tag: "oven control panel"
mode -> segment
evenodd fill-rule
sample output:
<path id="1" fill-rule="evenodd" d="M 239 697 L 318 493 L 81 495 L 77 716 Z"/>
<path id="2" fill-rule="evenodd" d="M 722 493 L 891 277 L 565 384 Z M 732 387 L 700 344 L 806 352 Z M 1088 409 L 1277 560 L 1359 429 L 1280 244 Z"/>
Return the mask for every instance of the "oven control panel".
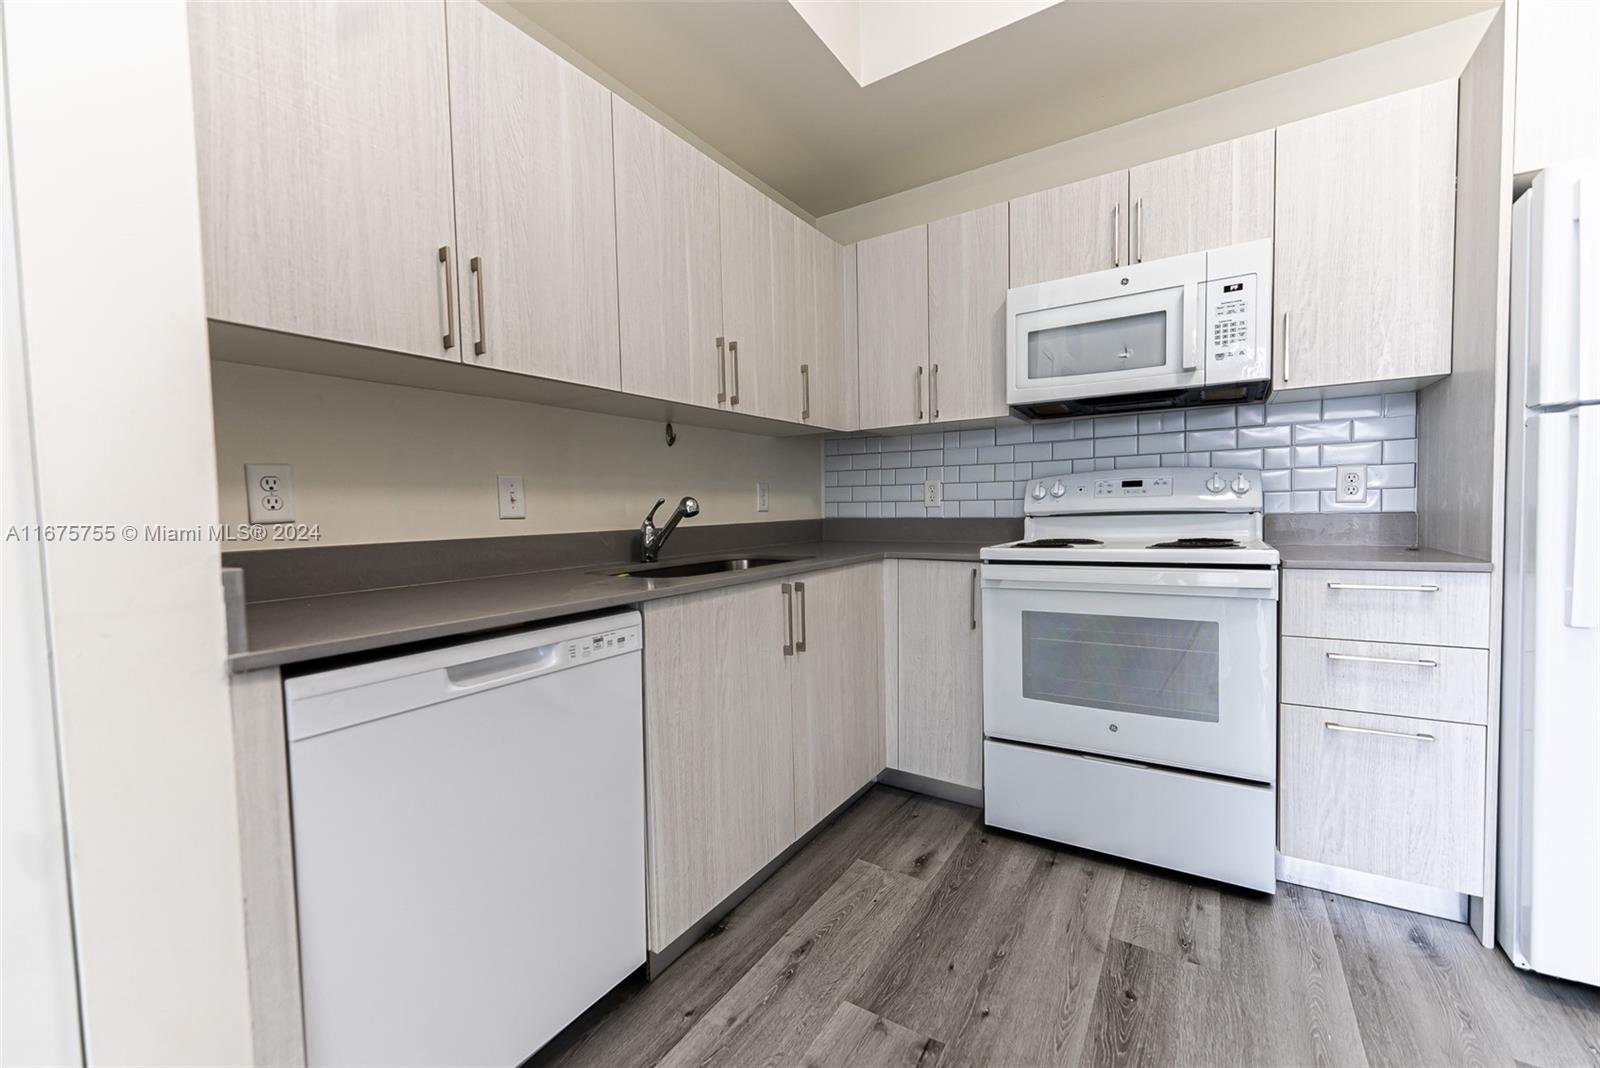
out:
<path id="1" fill-rule="evenodd" d="M 1094 483 L 1093 493 L 1096 498 L 1115 497 L 1172 496 L 1172 481 L 1170 476 L 1159 475 L 1150 477 L 1113 477 L 1097 478 Z"/>
<path id="2" fill-rule="evenodd" d="M 1146 468 L 1048 476 L 1028 482 L 1023 508 L 1026 515 L 1045 515 L 1087 512 L 1212 510 L 1217 511 L 1259 511 L 1263 505 L 1257 472 L 1202 468 Z"/>

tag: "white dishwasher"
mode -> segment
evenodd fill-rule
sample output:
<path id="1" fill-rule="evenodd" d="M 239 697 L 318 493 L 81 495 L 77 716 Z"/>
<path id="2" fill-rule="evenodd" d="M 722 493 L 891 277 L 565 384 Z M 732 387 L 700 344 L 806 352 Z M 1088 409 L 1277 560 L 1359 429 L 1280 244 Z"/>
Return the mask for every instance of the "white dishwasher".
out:
<path id="1" fill-rule="evenodd" d="M 641 616 L 629 612 L 290 678 L 285 683 L 307 1057 L 310 1065 L 514 1065 L 526 1058 L 646 959 Z"/>

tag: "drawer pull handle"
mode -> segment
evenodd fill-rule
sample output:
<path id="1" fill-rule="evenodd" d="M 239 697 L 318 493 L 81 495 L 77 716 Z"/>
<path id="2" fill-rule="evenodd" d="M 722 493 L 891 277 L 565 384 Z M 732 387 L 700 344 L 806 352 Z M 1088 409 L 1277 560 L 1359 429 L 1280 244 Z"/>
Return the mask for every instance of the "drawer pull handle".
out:
<path id="1" fill-rule="evenodd" d="M 1353 733 L 1399 738 L 1408 740 L 1432 742 L 1436 739 L 1432 734 L 1417 732 L 1407 732 L 1395 731 L 1346 725 L 1333 721 L 1324 721 L 1325 729 Z"/>
<path id="2" fill-rule="evenodd" d="M 1421 592 L 1439 592 L 1440 586 L 1428 584 L 1412 585 L 1398 585 L 1328 582 L 1327 588 L 1335 590 L 1363 590 L 1386 591 Z"/>
<path id="3" fill-rule="evenodd" d="M 1434 668 L 1438 666 L 1437 661 L 1422 659 L 1403 659 L 1347 654 L 1332 652 L 1325 653 L 1327 659 L 1334 661 L 1350 661 L 1385 664 L 1419 667 Z"/>

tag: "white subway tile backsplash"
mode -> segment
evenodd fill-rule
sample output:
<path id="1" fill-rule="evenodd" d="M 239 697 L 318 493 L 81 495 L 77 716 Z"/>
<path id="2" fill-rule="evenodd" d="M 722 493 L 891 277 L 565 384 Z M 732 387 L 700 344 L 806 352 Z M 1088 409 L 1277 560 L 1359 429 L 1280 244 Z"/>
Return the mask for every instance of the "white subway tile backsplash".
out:
<path id="1" fill-rule="evenodd" d="M 866 517 L 866 505 L 862 503 L 843 503 L 838 506 L 838 516 L 848 518 L 852 517 L 857 518 L 862 518 Z"/>
<path id="2" fill-rule="evenodd" d="M 1258 469 L 1268 512 L 1415 511 L 1417 496 L 1416 399 L 1412 393 L 1214 407 L 1123 416 L 1085 417 L 1033 425 L 1003 418 L 992 425 L 957 431 L 927 431 L 879 437 L 868 434 L 831 436 L 824 441 L 823 486 L 825 516 L 1019 516 L 1028 478 L 1161 465 Z M 1369 498 L 1364 503 L 1333 500 L 1334 467 L 1350 463 L 1368 466 Z M 929 510 L 920 504 L 923 480 L 943 481 L 946 506 Z"/>

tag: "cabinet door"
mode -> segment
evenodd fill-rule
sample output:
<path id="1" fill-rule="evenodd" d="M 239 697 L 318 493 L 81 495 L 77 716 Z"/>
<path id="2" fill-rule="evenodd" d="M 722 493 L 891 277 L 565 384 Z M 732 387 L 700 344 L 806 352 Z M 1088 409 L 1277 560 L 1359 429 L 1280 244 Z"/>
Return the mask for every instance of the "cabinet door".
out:
<path id="1" fill-rule="evenodd" d="M 804 638 L 804 650 L 796 652 L 792 674 L 795 804 L 795 836 L 802 835 L 883 769 L 882 658 L 883 585 L 881 564 L 876 563 L 798 577 L 795 583 L 797 636 Z"/>
<path id="2" fill-rule="evenodd" d="M 721 257 L 718 221 L 720 169 L 716 163 L 624 100 L 613 97 L 613 128 L 616 174 L 617 262 L 621 353 L 621 387 L 625 392 L 708 406 L 727 406 L 722 324 Z"/>
<path id="3" fill-rule="evenodd" d="M 931 422 L 961 420 L 1005 415 L 1005 319 L 1008 266 L 1007 205 L 998 204 L 928 224 L 929 337 Z"/>
<path id="4" fill-rule="evenodd" d="M 644 604 L 645 652 L 646 785 L 649 859 L 649 943 L 652 951 L 662 950 L 793 841 L 794 806 L 789 659 L 782 652 L 788 633 L 787 599 L 778 583 L 771 582 Z"/>
<path id="5" fill-rule="evenodd" d="M 779 328 L 775 341 L 772 371 L 777 387 L 772 396 L 780 406 L 764 414 L 796 423 L 814 421 L 806 401 L 807 384 L 800 368 L 816 369 L 820 351 L 817 329 L 818 297 L 815 264 L 817 231 L 803 221 L 774 203 L 777 252 L 776 267 L 778 281 L 773 294 L 776 301 L 774 316 Z"/>
<path id="6" fill-rule="evenodd" d="M 355 2 L 337 4 L 201 3 L 188 5 L 207 307 L 210 318 L 418 355 L 458 359 L 459 331 L 448 341 L 447 293 L 454 284 L 439 253 L 455 244 L 444 18 L 442 5 Z"/>
<path id="7" fill-rule="evenodd" d="M 1445 375 L 1450 371 L 1453 262 L 1456 85 L 1452 80 L 1279 127 L 1277 135 L 1274 310 L 1277 314 L 1274 377 L 1277 388 L 1296 388 Z"/>
<path id="8" fill-rule="evenodd" d="M 800 391 L 797 364 L 788 363 L 796 350 L 781 336 L 792 319 L 791 296 L 783 289 L 793 279 L 794 216 L 730 172 L 720 171 L 720 219 L 724 329 L 728 344 L 729 406 L 735 411 L 798 422 Z"/>
<path id="9" fill-rule="evenodd" d="M 898 767 L 905 771 L 974 788 L 982 788 L 982 647 L 976 564 L 903 560 L 899 562 L 898 703 Z"/>
<path id="10" fill-rule="evenodd" d="M 860 410 L 862 428 L 902 426 L 927 421 L 929 332 L 928 313 L 928 228 L 924 224 L 857 243 Z"/>
<path id="11" fill-rule="evenodd" d="M 854 250 L 848 250 L 817 230 L 808 231 L 816 302 L 812 323 L 815 336 L 813 360 L 801 383 L 808 394 L 802 397 L 802 411 L 809 411 L 808 424 L 836 430 L 853 430 L 859 427 L 859 400 L 854 338 Z"/>
<path id="12" fill-rule="evenodd" d="M 620 385 L 615 213 L 610 93 L 481 3 L 448 3 L 450 93 L 457 218 L 468 361 L 541 377 L 617 389 Z"/>
<path id="13" fill-rule="evenodd" d="M 1129 262 L 1128 171 L 1118 171 L 1011 200 L 1009 210 L 1010 240 L 1010 286 L 1014 287 L 1112 268 Z"/>
<path id="14" fill-rule="evenodd" d="M 1274 132 L 1270 130 L 1137 166 L 1129 172 L 1131 262 L 1148 261 L 1273 237 Z"/>

